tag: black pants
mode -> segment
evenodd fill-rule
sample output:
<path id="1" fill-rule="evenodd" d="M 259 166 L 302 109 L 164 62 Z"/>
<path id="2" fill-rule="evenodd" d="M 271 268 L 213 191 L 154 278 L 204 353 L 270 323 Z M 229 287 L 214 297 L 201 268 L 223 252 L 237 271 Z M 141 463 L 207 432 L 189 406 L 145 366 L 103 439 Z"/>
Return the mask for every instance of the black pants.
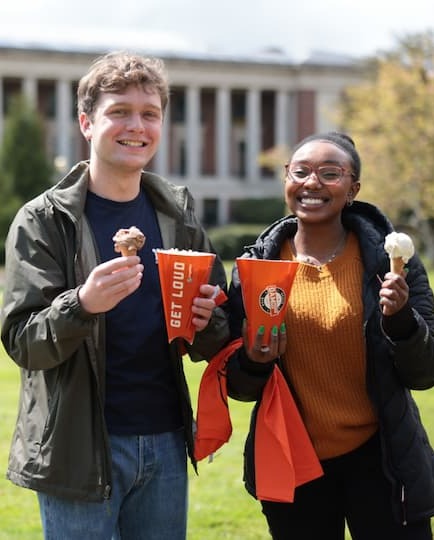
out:
<path id="1" fill-rule="evenodd" d="M 323 461 L 324 476 L 319 479 L 300 486 L 296 490 L 294 503 L 279 503 L 262 501 L 262 510 L 267 520 L 273 540 L 344 540 L 346 521 L 353 540 L 433 540 L 429 519 L 404 526 L 395 521 L 392 514 L 391 488 L 382 471 L 379 438 L 377 434 L 357 450 L 340 457 Z"/>

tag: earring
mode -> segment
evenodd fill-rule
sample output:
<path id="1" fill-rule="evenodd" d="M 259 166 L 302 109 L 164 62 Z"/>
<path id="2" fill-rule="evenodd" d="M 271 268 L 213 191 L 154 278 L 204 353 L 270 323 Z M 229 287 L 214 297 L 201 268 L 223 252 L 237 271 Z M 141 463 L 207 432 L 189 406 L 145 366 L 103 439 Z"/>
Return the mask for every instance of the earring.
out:
<path id="1" fill-rule="evenodd" d="M 350 198 L 348 198 L 347 203 L 346 203 L 348 207 L 352 206 L 353 202 L 354 201 Z"/>

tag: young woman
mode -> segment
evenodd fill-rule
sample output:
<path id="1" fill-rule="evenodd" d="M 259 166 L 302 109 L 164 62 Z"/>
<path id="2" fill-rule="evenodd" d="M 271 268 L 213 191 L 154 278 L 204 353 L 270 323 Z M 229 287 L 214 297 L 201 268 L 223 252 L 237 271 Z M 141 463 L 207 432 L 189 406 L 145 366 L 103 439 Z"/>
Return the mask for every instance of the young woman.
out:
<path id="1" fill-rule="evenodd" d="M 253 345 L 249 346 L 244 327 L 245 313 L 238 274 L 235 268 L 230 293 L 232 339 L 244 336 L 244 346 L 230 357 L 228 365 L 228 391 L 234 399 L 257 402 L 252 417 L 251 429 L 246 442 L 244 479 L 247 491 L 257 498 L 254 466 L 256 417 L 264 387 L 276 363 L 286 379 L 323 470 L 323 476 L 296 487 L 293 502 L 260 501 L 274 540 L 344 540 L 345 521 L 354 540 L 431 540 L 430 516 L 434 515 L 434 455 L 409 390 L 431 388 L 434 384 L 434 303 L 426 272 L 417 255 L 413 256 L 402 274 L 390 273 L 390 260 L 384 249 L 384 239 L 393 229 L 388 219 L 372 204 L 354 201 L 360 189 L 360 159 L 352 139 L 344 134 L 334 132 L 310 136 L 297 145 L 286 168 L 285 199 L 291 213 L 265 230 L 254 245 L 247 248 L 244 257 L 297 260 L 299 265 L 288 302 L 285 325 L 271 333 L 270 343 L 263 347 L 260 329 Z"/>

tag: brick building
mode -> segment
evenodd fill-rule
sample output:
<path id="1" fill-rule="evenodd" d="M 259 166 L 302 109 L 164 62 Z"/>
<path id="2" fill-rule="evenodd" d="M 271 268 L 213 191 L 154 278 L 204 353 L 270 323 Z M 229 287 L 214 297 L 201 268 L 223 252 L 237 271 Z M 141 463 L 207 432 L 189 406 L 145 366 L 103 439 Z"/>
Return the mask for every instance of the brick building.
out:
<path id="1" fill-rule="evenodd" d="M 223 224 L 230 221 L 230 202 L 238 199 L 280 197 L 282 192 L 281 174 L 260 167 L 257 157 L 262 151 L 279 145 L 290 146 L 307 134 L 334 128 L 332 113 L 345 87 L 359 82 L 363 75 L 359 65 L 344 58 L 319 55 L 301 63 L 292 62 L 278 51 L 270 51 L 259 56 L 242 58 L 207 55 L 170 55 L 156 54 L 164 59 L 169 73 L 171 88 L 171 97 L 165 120 L 161 145 L 149 168 L 177 183 L 187 184 L 195 197 L 199 216 L 208 224 Z M 75 98 L 77 83 L 95 58 L 106 51 L 56 50 L 48 48 L 12 47 L 0 43 L 0 103 L 4 104 L 0 112 L 0 141 L 4 128 L 4 119 L 12 96 L 21 91 L 38 108 L 45 122 L 48 154 L 65 171 L 76 161 L 87 158 L 87 145 L 80 133 L 76 119 Z"/>

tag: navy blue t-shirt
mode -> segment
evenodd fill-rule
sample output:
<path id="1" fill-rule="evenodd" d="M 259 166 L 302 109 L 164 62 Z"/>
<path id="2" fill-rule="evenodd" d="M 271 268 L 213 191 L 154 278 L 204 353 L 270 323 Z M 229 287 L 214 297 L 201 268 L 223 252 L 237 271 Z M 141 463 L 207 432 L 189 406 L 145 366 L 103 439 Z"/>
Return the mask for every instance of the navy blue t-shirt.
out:
<path id="1" fill-rule="evenodd" d="M 133 201 L 119 202 L 106 199 L 88 191 L 85 211 L 96 240 L 102 263 L 119 256 L 114 250 L 113 237 L 119 228 L 138 227 L 146 236 L 145 246 L 137 252 L 144 266 L 141 286 L 106 314 L 106 393 L 105 414 L 109 433 L 121 435 L 142 435 L 175 430 L 182 425 L 179 396 L 176 388 L 170 363 L 167 334 L 165 324 L 158 270 L 153 249 L 163 247 L 155 211 L 143 189 Z"/>

